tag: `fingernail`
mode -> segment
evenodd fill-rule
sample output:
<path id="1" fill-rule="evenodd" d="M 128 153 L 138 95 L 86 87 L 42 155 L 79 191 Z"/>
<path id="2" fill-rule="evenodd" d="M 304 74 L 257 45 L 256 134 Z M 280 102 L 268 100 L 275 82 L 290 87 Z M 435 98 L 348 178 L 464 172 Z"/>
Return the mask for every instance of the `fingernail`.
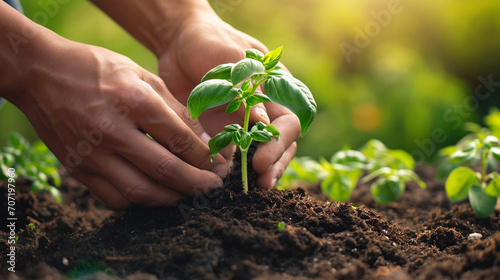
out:
<path id="1" fill-rule="evenodd" d="M 264 123 L 269 124 L 270 122 L 269 118 L 267 114 L 266 110 L 261 107 L 256 107 L 255 112 L 258 116 Z"/>
<path id="2" fill-rule="evenodd" d="M 278 180 L 278 178 L 274 178 L 271 183 L 271 188 L 270 189 L 274 188 Z"/>
<path id="3" fill-rule="evenodd" d="M 217 182 L 215 186 L 213 187 L 216 188 L 221 188 L 223 186 L 223 182 L 221 178 L 220 177 L 218 181 L 217 179 Z"/>
<path id="4" fill-rule="evenodd" d="M 203 132 L 200 137 L 202 140 L 203 141 L 206 143 L 208 143 L 211 138 L 206 132 Z"/>
<path id="5" fill-rule="evenodd" d="M 228 172 L 228 166 L 225 164 L 217 164 L 212 170 L 212 172 L 216 174 L 220 177 L 223 178 L 227 176 Z"/>

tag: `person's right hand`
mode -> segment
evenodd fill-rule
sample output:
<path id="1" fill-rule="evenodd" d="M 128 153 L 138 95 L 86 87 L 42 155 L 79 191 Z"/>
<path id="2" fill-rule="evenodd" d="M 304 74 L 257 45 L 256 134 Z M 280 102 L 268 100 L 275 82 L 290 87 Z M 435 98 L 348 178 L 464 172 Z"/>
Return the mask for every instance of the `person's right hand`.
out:
<path id="1" fill-rule="evenodd" d="M 123 209 L 135 203 L 148 206 L 175 205 L 179 200 L 222 185 L 221 177 L 227 175 L 227 163 L 220 154 L 211 163 L 207 142 L 210 138 L 202 129 L 200 124 L 190 118 L 185 107 L 172 97 L 161 79 L 140 67 L 128 58 L 105 49 L 68 41 L 55 35 L 47 44 L 37 46 L 38 51 L 25 76 L 18 94 L 9 99 L 24 112 L 41 138 L 74 177 L 83 183 L 108 206 L 115 209 Z M 147 133 L 154 139 L 148 138 Z"/>

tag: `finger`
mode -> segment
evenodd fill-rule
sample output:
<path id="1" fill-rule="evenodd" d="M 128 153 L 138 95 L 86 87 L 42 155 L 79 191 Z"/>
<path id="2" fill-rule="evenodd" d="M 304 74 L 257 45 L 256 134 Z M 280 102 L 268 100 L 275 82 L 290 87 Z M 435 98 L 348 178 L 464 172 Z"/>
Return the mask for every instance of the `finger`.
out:
<path id="1" fill-rule="evenodd" d="M 129 162 L 120 157 L 115 156 L 107 157 L 106 169 L 102 172 L 106 177 L 109 183 L 115 187 L 121 194 L 125 198 L 132 203 L 152 207 L 163 205 L 168 206 L 172 206 L 177 205 L 180 200 L 187 198 L 187 195 L 179 192 L 167 186 L 163 186 L 154 181 L 145 174 L 139 170 Z"/>
<path id="2" fill-rule="evenodd" d="M 272 165 L 280 159 L 285 151 L 300 137 L 300 126 L 298 118 L 292 113 L 288 111 L 288 109 L 276 104 L 269 104 L 268 109 L 271 119 L 277 116 L 271 123 L 280 131 L 280 136 L 278 141 L 273 140 L 265 143 L 260 143 L 254 156 L 253 161 L 253 165 L 254 169 L 257 173 L 262 174 L 272 167 Z M 282 114 L 278 116 L 277 115 L 277 114 Z"/>
<path id="3" fill-rule="evenodd" d="M 138 131 L 135 131 L 122 138 L 128 139 L 118 145 L 117 152 L 140 169 L 156 182 L 173 189 L 180 193 L 191 196 L 195 195 L 195 190 L 205 192 L 213 188 L 222 187 L 222 182 L 220 174 L 227 174 L 227 164 L 220 165 L 221 170 L 215 169 L 212 172 L 199 169 L 185 162 L 155 141 Z"/>
<path id="4" fill-rule="evenodd" d="M 272 166 L 269 170 L 264 173 L 259 175 L 257 181 L 257 185 L 262 188 L 270 189 L 274 187 L 279 179 L 282 175 L 289 163 L 293 158 L 295 154 L 296 150 L 296 143 L 293 143 L 285 152 L 279 160 L 275 163 Z"/>
<path id="5" fill-rule="evenodd" d="M 226 162 L 222 156 L 218 155 L 214 158 L 213 163 L 210 159 L 210 153 L 208 145 L 199 137 L 165 101 L 150 87 L 144 89 L 150 91 L 150 98 L 135 108 L 131 115 L 135 122 L 141 130 L 147 132 L 159 143 L 165 147 L 172 153 L 187 163 L 205 170 L 212 170 L 218 173 L 222 177 L 227 176 L 227 166 Z M 172 97 L 166 99 L 174 106 L 182 106 Z M 163 95 L 170 96 L 166 92 L 166 88 L 163 88 Z M 187 109 L 184 108 L 182 114 L 188 114 Z M 189 116 L 184 116 L 185 120 Z M 201 126 L 196 129 L 200 130 Z"/>
<path id="6" fill-rule="evenodd" d="M 250 123 L 256 123 L 260 121 L 261 122 L 265 123 L 266 125 L 271 123 L 265 105 L 262 103 L 258 103 L 260 104 L 257 104 L 251 108 L 250 117 L 249 119 Z"/>
<path id="7" fill-rule="evenodd" d="M 78 170 L 75 170 L 70 173 L 73 177 L 82 183 L 102 202 L 108 207 L 114 210 L 123 210 L 131 206 L 132 204 L 129 200 L 124 197 L 117 189 L 101 176 L 97 176 L 86 172 L 82 172 Z"/>

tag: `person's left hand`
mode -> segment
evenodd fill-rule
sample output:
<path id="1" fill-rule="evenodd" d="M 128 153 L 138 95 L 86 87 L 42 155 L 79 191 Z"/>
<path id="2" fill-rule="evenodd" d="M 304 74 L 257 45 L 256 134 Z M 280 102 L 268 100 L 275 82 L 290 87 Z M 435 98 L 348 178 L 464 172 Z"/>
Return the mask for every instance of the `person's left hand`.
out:
<path id="1" fill-rule="evenodd" d="M 175 97 L 181 102 L 185 104 L 192 89 L 198 84 L 205 73 L 214 67 L 223 63 L 236 62 L 245 57 L 245 49 L 254 48 L 267 54 L 268 50 L 262 43 L 250 36 L 237 30 L 225 23 L 211 11 L 202 16 L 196 15 L 186 18 L 170 39 L 169 44 L 159 57 L 159 74 Z M 260 121 L 273 124 L 281 133 L 279 141 L 260 143 L 252 162 L 253 168 L 259 175 L 257 183 L 260 188 L 272 188 L 283 173 L 286 167 L 296 153 L 296 141 L 300 136 L 300 124 L 298 118 L 290 111 L 281 105 L 270 103 L 262 103 L 253 107 L 250 121 L 254 123 Z M 206 111 L 200 116 L 200 120 L 206 132 L 212 137 L 224 129 L 225 124 L 238 123 L 242 124 L 244 116 L 243 108 L 233 114 L 225 115 L 226 104 Z M 226 150 L 224 155 L 227 159 L 231 157 L 230 151 Z"/>

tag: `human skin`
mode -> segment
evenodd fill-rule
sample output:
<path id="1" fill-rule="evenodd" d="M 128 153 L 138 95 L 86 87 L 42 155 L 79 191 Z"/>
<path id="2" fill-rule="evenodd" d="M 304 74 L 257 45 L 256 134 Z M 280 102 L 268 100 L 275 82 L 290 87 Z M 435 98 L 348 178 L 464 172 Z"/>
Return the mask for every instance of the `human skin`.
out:
<path id="1" fill-rule="evenodd" d="M 241 122 L 243 113 L 225 115 L 223 109 L 215 108 L 203 114 L 199 121 L 192 121 L 184 105 L 190 92 L 206 71 L 219 64 L 242 59 L 245 49 L 253 47 L 266 52 L 266 48 L 255 39 L 234 29 L 220 20 L 205 0 L 136 1 L 95 0 L 96 4 L 158 56 L 161 79 L 145 70 L 126 57 L 98 47 L 72 42 L 34 23 L 0 1 L 0 36 L 17 35 L 8 40 L 0 40 L 0 94 L 25 113 L 40 137 L 74 177 L 83 183 L 111 209 L 124 209 L 135 203 L 149 206 L 176 205 L 180 199 L 223 185 L 221 179 L 227 175 L 231 151 L 226 150 L 211 163 L 207 141 L 228 123 Z M 281 132 L 280 140 L 260 144 L 253 160 L 254 169 L 259 173 L 258 186 L 272 188 L 295 153 L 296 141 L 300 134 L 300 127 L 297 117 L 283 107 L 273 104 L 262 104 L 253 110 L 251 120 L 274 124 Z"/>
<path id="2" fill-rule="evenodd" d="M 196 86 L 207 71 L 220 64 L 238 61 L 245 56 L 244 50 L 251 48 L 256 48 L 267 54 L 268 49 L 260 42 L 254 38 L 235 29 L 221 20 L 214 11 L 206 0 L 174 0 L 170 1 L 152 0 L 148 1 L 92 0 L 93 2 L 153 52 L 158 58 L 159 62 L 158 73 L 174 96 L 185 105 L 190 92 Z M 257 183 L 260 187 L 267 188 L 273 187 L 296 152 L 296 141 L 300 136 L 300 124 L 298 119 L 291 111 L 280 105 L 269 103 L 262 103 L 252 108 L 251 122 L 262 121 L 267 124 L 271 123 L 276 126 L 281 133 L 279 141 L 273 141 L 266 143 L 260 143 L 253 160 L 253 168 L 259 175 Z M 211 137 L 223 130 L 224 126 L 231 123 L 242 123 L 244 116 L 243 107 L 236 113 L 226 115 L 224 105 L 204 112 L 199 119 L 204 129 Z M 224 150 L 224 155 L 229 160 L 233 150 Z"/>
<path id="3" fill-rule="evenodd" d="M 143 69 L 126 57 L 98 47 L 72 42 L 34 23 L 4 3 L 0 1 L 0 36 L 10 40 L 0 40 L 0 91 L 2 96 L 20 109 L 28 118 L 40 137 L 74 177 L 83 183 L 108 206 L 115 209 L 123 209 L 133 204 L 140 204 L 148 206 L 175 205 L 180 200 L 222 185 L 221 178 L 227 175 L 227 163 L 220 154 L 213 163 L 209 161 L 208 135 L 203 131 L 201 125 L 184 114 L 186 108 L 172 96 L 161 79 Z M 145 132 L 149 133 L 156 141 L 148 137 Z"/>

